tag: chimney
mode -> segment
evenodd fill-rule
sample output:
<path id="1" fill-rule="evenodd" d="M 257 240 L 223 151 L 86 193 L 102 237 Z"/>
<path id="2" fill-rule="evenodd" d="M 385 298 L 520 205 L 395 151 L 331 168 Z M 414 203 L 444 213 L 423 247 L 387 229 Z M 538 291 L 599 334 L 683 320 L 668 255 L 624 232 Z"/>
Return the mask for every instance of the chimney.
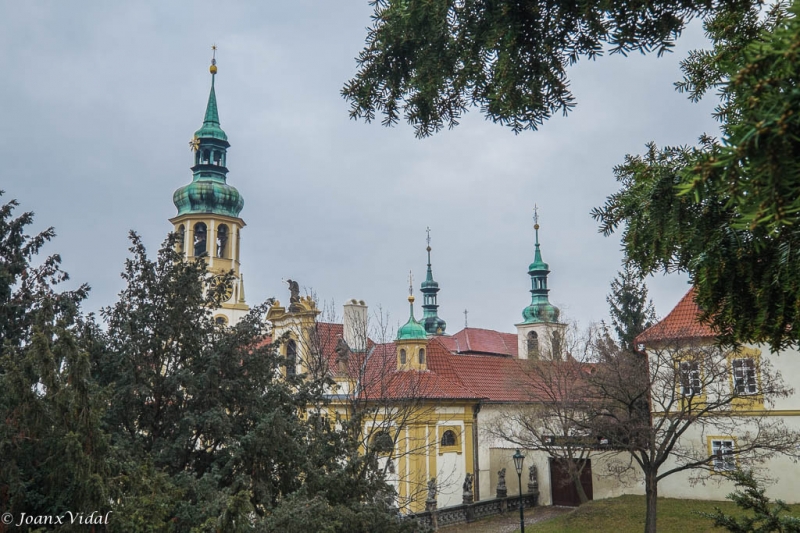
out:
<path id="1" fill-rule="evenodd" d="M 358 301 L 352 298 L 350 301 L 344 304 L 343 319 L 343 331 L 344 339 L 352 352 L 362 352 L 366 351 L 367 345 L 367 336 L 368 308 L 363 300 Z"/>

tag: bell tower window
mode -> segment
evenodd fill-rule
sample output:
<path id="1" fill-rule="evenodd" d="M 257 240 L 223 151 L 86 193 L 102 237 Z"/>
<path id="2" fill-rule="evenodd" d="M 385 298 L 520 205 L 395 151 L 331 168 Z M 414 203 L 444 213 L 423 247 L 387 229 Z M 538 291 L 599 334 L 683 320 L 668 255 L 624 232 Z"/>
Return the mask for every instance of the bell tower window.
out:
<path id="1" fill-rule="evenodd" d="M 534 331 L 530 331 L 527 335 L 527 346 L 528 358 L 533 359 L 537 359 L 539 356 L 539 347 L 538 334 Z"/>
<path id="2" fill-rule="evenodd" d="M 210 160 L 210 150 L 205 148 L 202 152 L 202 163 L 205 164 L 209 164 Z"/>
<path id="3" fill-rule="evenodd" d="M 229 238 L 229 233 L 228 226 L 224 224 L 220 224 L 217 231 L 216 250 L 216 256 L 220 258 L 226 258 Z"/>
<path id="4" fill-rule="evenodd" d="M 194 225 L 194 256 L 199 257 L 207 255 L 207 228 L 205 223 L 201 222 Z"/>
<path id="5" fill-rule="evenodd" d="M 183 254 L 185 251 L 185 227 L 182 223 L 178 228 L 176 232 L 175 241 L 175 248 L 177 252 Z"/>
<path id="6" fill-rule="evenodd" d="M 552 332 L 552 360 L 561 360 L 562 342 L 561 334 L 557 331 Z"/>
<path id="7" fill-rule="evenodd" d="M 215 150 L 213 153 L 213 160 L 215 165 L 220 166 L 221 164 L 221 154 L 220 152 Z"/>

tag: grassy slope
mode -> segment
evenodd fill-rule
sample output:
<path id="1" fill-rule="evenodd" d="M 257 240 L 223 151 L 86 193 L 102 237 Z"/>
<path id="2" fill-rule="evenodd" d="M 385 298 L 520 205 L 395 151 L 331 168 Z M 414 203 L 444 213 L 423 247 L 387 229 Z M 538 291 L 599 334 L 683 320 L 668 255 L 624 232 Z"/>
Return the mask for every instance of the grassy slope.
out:
<path id="1" fill-rule="evenodd" d="M 531 527 L 538 533 L 580 533 L 590 531 L 621 533 L 639 533 L 644 530 L 645 501 L 643 496 L 624 496 L 612 499 L 593 501 L 564 516 Z M 695 512 L 713 512 L 714 507 L 719 507 L 727 514 L 742 514 L 731 501 L 708 501 L 658 498 L 658 533 L 688 533 L 719 532 L 724 530 L 712 527 L 710 519 L 699 516 Z M 793 506 L 791 514 L 800 517 L 800 506 Z"/>

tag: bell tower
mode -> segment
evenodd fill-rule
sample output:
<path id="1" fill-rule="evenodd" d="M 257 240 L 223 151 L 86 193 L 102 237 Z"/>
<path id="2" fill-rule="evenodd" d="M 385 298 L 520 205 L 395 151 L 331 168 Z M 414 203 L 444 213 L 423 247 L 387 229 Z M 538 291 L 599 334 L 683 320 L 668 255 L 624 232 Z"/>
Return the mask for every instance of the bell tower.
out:
<path id="1" fill-rule="evenodd" d="M 217 71 L 214 46 L 210 69 L 211 77 L 211 87 L 202 128 L 196 131 L 189 145 L 194 154 L 192 182 L 176 190 L 173 196 L 173 201 L 178 211 L 177 216 L 171 219 L 177 239 L 176 244 L 177 250 L 190 260 L 201 257 L 207 261 L 209 271 L 223 283 L 222 275 L 232 271 L 234 279 L 224 287 L 222 307 L 215 312 L 215 320 L 232 325 L 248 312 L 249 308 L 245 301 L 243 276 L 240 271 L 240 233 L 245 224 L 239 216 L 244 204 L 243 198 L 236 188 L 227 183 L 227 150 L 230 146 L 225 132 L 221 129 L 215 92 L 215 78 Z"/>
<path id="2" fill-rule="evenodd" d="M 534 260 L 529 266 L 528 271 L 531 281 L 531 304 L 522 311 L 523 322 L 516 324 L 518 335 L 518 356 L 522 359 L 559 359 L 563 357 L 564 336 L 566 325 L 559 322 L 559 309 L 550 303 L 548 296 L 549 291 L 548 284 L 549 265 L 543 261 L 539 241 L 538 207 L 534 206 L 535 249 Z"/>

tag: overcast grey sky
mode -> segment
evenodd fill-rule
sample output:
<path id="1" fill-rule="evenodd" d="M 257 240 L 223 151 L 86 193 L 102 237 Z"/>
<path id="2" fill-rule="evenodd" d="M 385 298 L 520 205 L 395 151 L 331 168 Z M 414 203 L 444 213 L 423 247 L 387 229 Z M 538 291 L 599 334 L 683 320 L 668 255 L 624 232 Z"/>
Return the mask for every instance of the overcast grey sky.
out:
<path id="1" fill-rule="evenodd" d="M 568 315 L 584 323 L 607 317 L 606 293 L 621 261 L 619 237 L 602 238 L 588 212 L 618 188 L 611 169 L 629 153 L 642 153 L 646 141 L 672 145 L 693 143 L 701 133 L 719 131 L 710 116 L 715 101 L 693 104 L 671 88 L 687 50 L 706 44 L 696 23 L 683 36 L 674 54 L 604 58 L 580 63 L 569 71 L 578 105 L 569 116 L 551 119 L 538 131 L 515 135 L 508 129 L 488 122 L 474 109 L 457 128 L 420 141 L 406 124 L 392 128 L 352 121 L 339 89 L 354 73 L 372 11 L 366 0 L 267 2 L 28 2 L 1 1 L 0 32 L 0 97 L 4 127 L 0 131 L 1 188 L 36 215 L 36 230 L 55 225 L 58 236 L 46 251 L 59 253 L 74 282 L 89 282 L 93 292 L 84 309 L 94 311 L 113 302 L 123 285 L 119 275 L 128 252 L 127 230 L 139 231 L 153 254 L 171 227 L 173 190 L 191 181 L 189 139 L 201 124 L 210 83 L 210 44 L 218 44 L 217 94 L 222 125 L 232 145 L 228 154 L 229 180 L 245 197 L 241 258 L 248 300 L 252 305 L 274 295 L 286 300 L 285 278 L 293 278 L 328 302 L 357 298 L 390 311 L 392 324 L 406 319 L 407 271 L 414 269 L 416 292 L 425 272 L 425 227 L 431 226 L 434 275 L 440 285 L 440 312 L 451 334 L 461 328 L 468 308 L 470 326 L 512 331 L 530 300 L 527 266 L 533 259 L 532 207 L 539 204 L 542 254 L 550 266 L 550 298 Z M 664 316 L 687 290 L 686 276 L 658 277 L 648 281 L 659 315 Z"/>

